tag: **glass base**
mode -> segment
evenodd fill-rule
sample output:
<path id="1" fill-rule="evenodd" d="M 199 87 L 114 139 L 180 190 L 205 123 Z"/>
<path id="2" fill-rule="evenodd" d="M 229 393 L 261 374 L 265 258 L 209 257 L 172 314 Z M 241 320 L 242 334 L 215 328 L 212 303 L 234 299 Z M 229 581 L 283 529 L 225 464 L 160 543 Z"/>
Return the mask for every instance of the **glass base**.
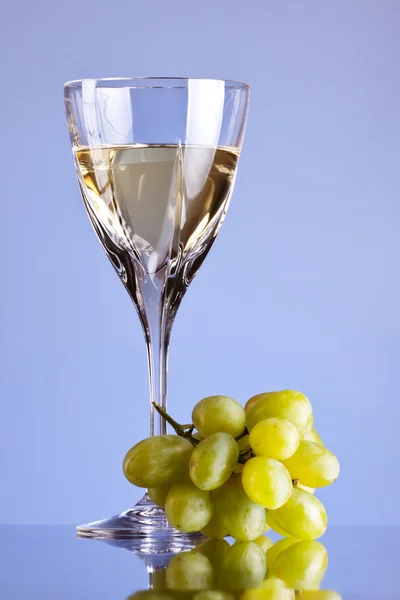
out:
<path id="1" fill-rule="evenodd" d="M 147 570 L 150 573 L 166 568 L 172 556 L 179 553 L 191 550 L 205 541 L 204 535 L 197 537 L 192 534 L 181 534 L 180 536 L 164 537 L 153 537 L 149 536 L 141 538 L 137 537 L 116 539 L 108 538 L 103 538 L 99 540 L 102 543 L 134 553 L 145 562 Z"/>
<path id="2" fill-rule="evenodd" d="M 77 533 L 79 537 L 108 540 L 139 539 L 149 538 L 146 543 L 154 546 L 154 549 L 169 546 L 173 547 L 172 552 L 184 550 L 186 541 L 193 546 L 193 538 L 205 538 L 200 532 L 184 534 L 171 526 L 167 521 L 164 510 L 155 505 L 146 493 L 140 501 L 132 508 L 116 516 L 77 527 Z"/>

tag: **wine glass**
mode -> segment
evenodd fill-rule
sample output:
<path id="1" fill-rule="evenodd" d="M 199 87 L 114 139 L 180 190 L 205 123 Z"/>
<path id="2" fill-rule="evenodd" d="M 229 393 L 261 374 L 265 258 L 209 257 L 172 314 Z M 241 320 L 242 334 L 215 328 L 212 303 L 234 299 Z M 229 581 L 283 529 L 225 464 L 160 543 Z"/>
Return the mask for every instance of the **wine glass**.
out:
<path id="1" fill-rule="evenodd" d="M 134 303 L 143 329 L 147 348 L 150 392 L 150 436 L 166 434 L 166 422 L 154 409 L 153 401 L 165 409 L 167 400 L 167 372 L 168 350 L 172 325 L 182 298 L 209 251 L 225 216 L 233 187 L 245 129 L 249 99 L 249 86 L 241 82 L 207 79 L 143 77 L 130 78 L 89 79 L 67 82 L 64 87 L 67 118 L 79 186 L 89 218 L 113 266 Z M 146 494 L 135 507 L 119 515 L 76 528 L 81 536 L 107 538 L 181 535 L 168 524 L 163 510 L 153 504 Z"/>

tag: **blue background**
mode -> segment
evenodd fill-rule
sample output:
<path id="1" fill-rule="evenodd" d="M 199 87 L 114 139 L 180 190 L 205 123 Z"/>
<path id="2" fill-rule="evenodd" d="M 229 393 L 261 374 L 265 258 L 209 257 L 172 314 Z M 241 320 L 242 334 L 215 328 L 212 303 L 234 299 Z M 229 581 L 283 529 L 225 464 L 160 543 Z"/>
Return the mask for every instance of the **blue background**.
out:
<path id="1" fill-rule="evenodd" d="M 399 237 L 400 41 L 400 5 L 396 0 L 277 1 L 205 0 L 196 4 L 187 1 L 71 0 L 66 2 L 18 0 L 3 6 L 0 37 L 2 88 L 0 96 L 1 207 L 0 418 L 0 521 L 7 523 L 78 523 L 104 517 L 129 507 L 140 495 L 122 477 L 121 462 L 126 450 L 148 432 L 148 391 L 144 344 L 137 316 L 90 226 L 79 197 L 65 121 L 62 91 L 64 81 L 75 78 L 129 75 L 172 75 L 232 78 L 250 82 L 253 91 L 246 139 L 230 211 L 213 250 L 185 297 L 174 326 L 170 359 L 170 410 L 186 422 L 192 405 L 205 394 L 224 393 L 243 401 L 257 392 L 292 387 L 304 391 L 313 402 L 317 427 L 325 442 L 342 460 L 340 481 L 321 494 L 333 524 L 400 524 L 398 505 L 399 424 L 398 375 L 400 328 Z"/>

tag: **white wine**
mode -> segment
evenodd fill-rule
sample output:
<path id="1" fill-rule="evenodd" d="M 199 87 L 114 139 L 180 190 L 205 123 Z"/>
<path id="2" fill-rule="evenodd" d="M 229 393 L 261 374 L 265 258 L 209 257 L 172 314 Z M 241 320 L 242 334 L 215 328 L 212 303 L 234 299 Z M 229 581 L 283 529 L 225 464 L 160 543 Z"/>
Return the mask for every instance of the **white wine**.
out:
<path id="1" fill-rule="evenodd" d="M 195 261 L 202 253 L 206 254 L 216 234 L 225 214 L 234 180 L 238 158 L 238 151 L 234 149 L 193 146 L 146 146 L 133 145 L 127 146 L 79 148 L 75 152 L 82 194 L 91 220 L 114 265 L 121 276 L 121 261 L 125 266 L 123 277 L 127 278 L 126 268 L 127 256 L 133 264 L 138 263 L 146 274 L 154 274 L 168 266 L 168 276 L 177 271 L 192 257 Z"/>

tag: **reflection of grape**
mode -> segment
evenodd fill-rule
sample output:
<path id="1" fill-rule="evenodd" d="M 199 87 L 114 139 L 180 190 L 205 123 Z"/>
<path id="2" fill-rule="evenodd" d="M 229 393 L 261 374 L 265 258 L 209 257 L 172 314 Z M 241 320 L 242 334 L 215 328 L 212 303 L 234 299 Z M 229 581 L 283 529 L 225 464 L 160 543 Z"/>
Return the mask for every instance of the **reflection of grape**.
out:
<path id="1" fill-rule="evenodd" d="M 166 572 L 166 579 L 167 587 L 172 590 L 197 590 L 208 589 L 213 586 L 213 568 L 208 558 L 201 554 L 192 552 L 183 552 L 172 557 L 168 565 Z"/>
<path id="2" fill-rule="evenodd" d="M 190 477 L 194 484 L 201 489 L 206 490 L 212 490 L 217 488 L 227 481 L 234 470 L 238 460 L 239 452 L 238 446 L 234 438 L 228 433 L 216 433 L 211 435 L 199 443 L 195 448 L 192 453 L 189 465 L 189 471 Z"/>
<path id="3" fill-rule="evenodd" d="M 247 495 L 242 487 L 240 475 L 233 475 L 226 484 L 216 491 L 216 497 L 219 504 L 220 508 L 224 515 L 224 521 L 229 534 L 237 540 L 245 542 L 254 540 L 265 532 L 266 524 L 266 512 L 263 507 L 253 502 Z"/>
<path id="4" fill-rule="evenodd" d="M 289 498 L 293 490 L 292 481 L 289 472 L 282 463 L 274 459 L 261 456 L 250 458 L 243 467 L 242 476 L 242 482 L 244 490 L 251 500 L 264 507 L 272 510 L 281 507 Z"/>
<path id="5" fill-rule="evenodd" d="M 340 468 L 339 463 L 335 455 L 323 446 L 317 443 L 309 441 L 301 441 L 301 442 L 296 452 L 284 462 L 291 475 L 292 479 L 298 479 L 301 484 L 314 488 L 322 487 L 330 484 L 338 477 Z"/>
<path id="6" fill-rule="evenodd" d="M 193 447 L 189 441 L 175 435 L 161 435 L 144 439 L 129 450 L 124 459 L 123 468 L 126 478 L 135 485 L 148 488 L 157 487 L 176 482 L 187 474 L 188 466 Z"/>
<path id="7" fill-rule="evenodd" d="M 194 532 L 206 526 L 212 516 L 212 507 L 209 492 L 198 489 L 193 483 L 186 483 L 182 484 L 177 484 L 172 487 L 167 496 L 165 504 L 165 513 L 170 524 L 177 529 L 183 532 Z"/>
<path id="8" fill-rule="evenodd" d="M 259 400 L 247 414 L 247 425 L 250 432 L 257 423 L 264 419 L 272 417 L 288 420 L 296 426 L 300 434 L 303 435 L 312 427 L 313 421 L 311 404 L 304 394 L 290 390 L 284 390 L 284 391 L 268 393 L 260 396 Z"/>
<path id="9" fill-rule="evenodd" d="M 300 438 L 298 430 L 291 422 L 284 419 L 271 418 L 258 422 L 253 428 L 250 434 L 250 444 L 255 454 L 272 458 L 278 460 L 283 460 L 288 458 L 294 454 L 299 446 Z"/>
<path id="10" fill-rule="evenodd" d="M 272 519 L 287 535 L 304 540 L 310 540 L 318 538 L 325 532 L 327 525 L 327 517 L 325 509 L 322 503 L 314 496 L 303 490 L 297 488 L 293 488 L 292 494 L 288 501 L 281 507 L 276 510 L 272 511 Z M 272 522 L 268 521 L 272 528 Z"/>
<path id="11" fill-rule="evenodd" d="M 166 569 L 162 568 L 156 570 L 152 572 L 151 577 L 151 586 L 153 590 L 165 590 L 166 588 Z"/>
<path id="12" fill-rule="evenodd" d="M 234 437 L 239 436 L 244 430 L 246 418 L 244 408 L 232 398 L 225 396 L 210 396 L 202 400 L 195 405 L 192 414 L 193 423 L 197 430 L 205 437 L 214 433 L 223 432 L 229 433 Z"/>
<path id="13" fill-rule="evenodd" d="M 267 554 L 267 559 L 268 569 L 270 569 L 274 561 L 281 552 L 282 552 L 299 541 L 298 539 L 289 537 L 284 537 L 278 541 L 272 546 L 268 549 Z"/>
<path id="14" fill-rule="evenodd" d="M 269 567 L 268 574 L 274 576 L 283 580 L 288 587 L 301 590 L 306 589 L 314 589 L 318 588 L 327 568 L 328 558 L 327 552 L 324 546 L 320 543 L 316 541 L 299 541 L 280 553 Z"/>
<path id="15" fill-rule="evenodd" d="M 214 570 L 214 588 L 223 589 L 226 587 L 223 578 L 222 567 L 223 567 L 226 554 L 230 547 L 227 541 L 220 539 L 216 540 L 208 540 L 195 548 L 192 552 L 199 552 L 208 558 Z"/>
<path id="16" fill-rule="evenodd" d="M 223 580 L 227 588 L 231 590 L 243 590 L 248 588 L 257 587 L 265 577 L 266 567 L 266 558 L 265 553 L 258 545 L 253 542 L 241 542 L 233 545 L 227 550 L 223 566 Z"/>
<path id="17" fill-rule="evenodd" d="M 214 568 L 217 569 L 222 565 L 225 558 L 226 553 L 230 546 L 227 541 L 222 539 L 213 540 L 211 539 L 204 542 L 198 546 L 193 549 L 193 552 L 197 552 L 207 557 Z"/>
<path id="18" fill-rule="evenodd" d="M 266 553 L 274 544 L 274 543 L 272 539 L 264 535 L 260 536 L 254 540 L 254 543 L 258 544 Z"/>
<path id="19" fill-rule="evenodd" d="M 270 528 L 274 531 L 280 535 L 284 537 L 291 537 L 290 535 L 275 523 L 273 516 L 273 511 L 267 511 L 267 523 Z"/>

